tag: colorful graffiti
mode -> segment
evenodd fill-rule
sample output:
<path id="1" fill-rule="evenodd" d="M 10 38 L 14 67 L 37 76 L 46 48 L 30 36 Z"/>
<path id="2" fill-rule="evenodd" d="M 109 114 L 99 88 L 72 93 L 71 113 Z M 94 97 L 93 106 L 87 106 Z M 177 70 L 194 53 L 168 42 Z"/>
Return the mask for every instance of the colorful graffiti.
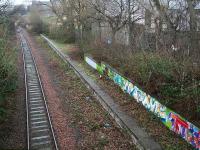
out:
<path id="1" fill-rule="evenodd" d="M 132 83 L 127 79 L 122 76 L 116 71 L 108 65 L 104 63 L 101 63 L 101 65 L 99 65 L 92 59 L 86 56 L 85 59 L 86 62 L 95 69 L 101 74 L 103 74 L 107 76 L 112 80 L 119 86 L 120 86 L 122 90 L 132 96 L 137 102 L 142 104 L 147 110 L 153 113 L 158 117 L 161 119 L 162 123 L 166 126 L 171 130 L 178 134 L 189 143 L 195 147 L 196 149 L 200 150 L 200 132 L 199 128 L 198 128 L 191 123 L 186 120 L 176 113 L 163 105 L 158 101 L 154 98 L 144 92 Z M 94 64 L 96 64 L 96 67 L 94 67 Z"/>
<path id="2" fill-rule="evenodd" d="M 104 65 L 100 65 L 96 63 L 93 59 L 88 57 L 84 57 L 84 58 L 87 63 L 88 64 L 93 68 L 98 71 L 102 76 L 103 72 L 103 71 L 105 67 Z"/>

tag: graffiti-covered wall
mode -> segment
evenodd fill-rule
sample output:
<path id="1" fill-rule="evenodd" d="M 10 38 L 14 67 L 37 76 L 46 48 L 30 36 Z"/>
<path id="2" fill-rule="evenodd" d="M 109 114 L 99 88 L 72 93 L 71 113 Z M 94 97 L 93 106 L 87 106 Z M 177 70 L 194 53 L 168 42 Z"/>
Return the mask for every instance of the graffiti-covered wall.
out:
<path id="1" fill-rule="evenodd" d="M 91 58 L 87 56 L 84 57 L 84 58 L 87 63 L 88 64 L 93 68 L 98 71 L 102 76 L 104 71 L 102 70 L 105 70 L 105 65 L 103 64 L 100 65 L 97 63 Z"/>
<path id="2" fill-rule="evenodd" d="M 88 57 L 89 56 L 85 56 L 85 61 L 92 67 L 98 71 L 101 75 L 103 74 L 107 76 L 112 80 L 119 86 L 120 86 L 123 91 L 127 93 L 134 98 L 137 102 L 142 104 L 147 110 L 153 113 L 158 117 L 161 119 L 162 123 L 166 126 L 171 130 L 178 134 L 189 143 L 195 147 L 195 148 L 200 150 L 200 130 L 194 125 L 170 109 L 161 104 L 160 102 L 143 91 L 136 86 L 127 79 L 119 74 L 116 70 L 112 68 L 108 65 L 104 63 L 101 63 L 101 65 L 97 64 L 93 59 Z"/>

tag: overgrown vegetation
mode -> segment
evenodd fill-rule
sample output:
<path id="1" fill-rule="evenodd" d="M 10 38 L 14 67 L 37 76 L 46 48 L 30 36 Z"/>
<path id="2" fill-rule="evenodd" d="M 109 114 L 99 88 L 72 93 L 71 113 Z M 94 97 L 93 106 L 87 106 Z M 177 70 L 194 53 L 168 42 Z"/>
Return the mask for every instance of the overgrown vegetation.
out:
<path id="1" fill-rule="evenodd" d="M 186 112 L 187 119 L 198 120 L 200 116 L 200 72 L 199 51 L 198 47 L 199 43 L 197 22 L 199 13 L 196 11 L 199 1 L 187 1 L 175 2 L 169 6 L 170 0 L 166 4 L 156 0 L 151 0 L 146 4 L 140 1 L 136 0 L 121 1 L 115 0 L 110 1 L 102 0 L 89 1 L 71 0 L 65 0 L 57 3 L 50 1 L 49 6 L 57 19 L 53 22 L 49 22 L 45 33 L 52 38 L 65 43 L 78 43 L 80 48 L 76 56 L 81 59 L 85 52 L 93 55 L 96 60 L 106 62 L 115 68 L 121 73 L 132 80 L 145 91 L 153 96 L 163 103 L 181 114 Z M 122 42 L 128 38 L 128 43 Z M 189 16 L 189 20 L 184 17 Z M 140 21 L 144 21 L 143 25 Z"/>
<path id="2" fill-rule="evenodd" d="M 200 105 L 200 68 L 193 63 L 192 59 L 188 57 L 183 59 L 178 59 L 168 54 L 163 52 L 137 51 L 135 53 L 131 53 L 125 49 L 125 47 L 119 45 L 117 46 L 108 46 L 96 44 L 92 45 L 92 47 L 90 43 L 90 49 L 88 46 L 88 53 L 92 54 L 95 59 L 99 61 L 104 61 L 112 66 L 116 69 L 122 74 L 127 77 L 140 87 L 146 92 L 157 98 L 160 102 L 182 114 L 184 113 L 187 118 L 191 120 L 198 120 L 200 115 L 199 107 Z"/>
<path id="3" fill-rule="evenodd" d="M 49 6 L 54 14 L 54 21 L 44 22 L 47 20 L 39 16 L 30 18 L 34 29 L 36 33 L 44 33 L 64 46 L 66 45 L 62 43 L 75 43 L 80 47 L 72 50 L 73 55 L 72 59 L 83 61 L 82 56 L 86 53 L 92 54 L 95 60 L 99 61 L 104 61 L 113 67 L 139 87 L 144 91 L 157 99 L 163 104 L 167 106 L 196 125 L 200 126 L 200 56 L 199 50 L 200 40 L 198 37 L 199 33 L 199 11 L 196 11 L 196 6 L 200 5 L 200 2 L 196 0 L 194 1 L 185 0 L 175 2 L 172 8 L 169 4 L 172 0 L 167 0 L 168 4 L 164 4 L 159 0 L 149 0 L 150 4 L 145 4 L 139 0 L 129 0 L 125 1 L 117 0 L 96 0 L 92 1 L 78 0 L 64 0 L 62 1 L 50 1 Z M 121 106 L 128 110 L 136 118 L 151 128 L 148 129 L 157 134 L 153 134 L 159 137 L 164 145 L 168 145 L 166 133 L 160 137 L 160 133 L 164 131 L 160 124 L 156 125 L 151 122 L 152 126 L 150 125 L 148 117 L 146 117 L 144 111 L 139 107 L 135 110 L 133 103 L 125 94 L 123 100 L 119 98 Z M 111 90 L 109 92 L 118 99 L 122 94 L 108 80 L 100 80 L 103 86 L 108 86 Z M 94 130 L 99 127 L 94 125 L 90 128 Z M 35 22 L 40 22 L 39 26 L 32 20 L 39 19 Z M 101 141 L 100 144 L 105 145 L 107 141 Z M 174 148 L 174 144 L 170 144 L 169 149 Z M 174 139 L 170 133 L 170 140 Z M 41 31 L 36 31 L 39 27 Z M 41 25 L 45 22 L 45 26 Z M 155 126 L 158 128 L 154 129 Z"/>
<path id="4" fill-rule="evenodd" d="M 48 26 L 45 21 L 42 20 L 42 16 L 41 18 L 40 12 L 39 12 L 34 8 L 30 8 L 29 13 L 26 19 L 26 21 L 22 19 L 19 23 L 22 24 L 25 22 L 27 23 L 27 22 L 29 23 L 28 28 L 31 31 L 37 34 L 46 33 L 50 32 L 49 31 Z"/>
<path id="5" fill-rule="evenodd" d="M 12 34 L 14 30 L 14 24 L 6 15 L 5 10 L 2 12 L 0 12 L 1 16 L 0 17 L 1 21 L 0 26 L 0 122 L 4 120 L 6 116 L 6 102 L 7 104 L 6 98 L 8 95 L 16 89 L 16 83 L 17 79 L 16 70 L 16 51 L 12 46 L 11 39 L 13 35 Z M 3 4 L 1 2 L 1 5 L 7 7 L 7 3 Z"/>
<path id="6" fill-rule="evenodd" d="M 72 33 L 75 31 L 66 28 L 64 25 L 56 26 L 58 25 L 49 25 L 49 32 L 46 32 L 46 33 L 49 37 L 53 39 L 58 40 L 61 42 L 66 43 L 74 43 L 75 41 L 75 35 Z"/>
<path id="7" fill-rule="evenodd" d="M 6 97 L 8 94 L 16 89 L 16 81 L 17 77 L 16 72 L 16 53 L 13 48 L 8 47 L 8 44 L 6 40 L 4 39 L 0 38 L 0 58 L 1 56 L 0 63 L 0 122 L 3 118 L 4 119 L 6 112 L 5 108 L 6 102 Z"/>

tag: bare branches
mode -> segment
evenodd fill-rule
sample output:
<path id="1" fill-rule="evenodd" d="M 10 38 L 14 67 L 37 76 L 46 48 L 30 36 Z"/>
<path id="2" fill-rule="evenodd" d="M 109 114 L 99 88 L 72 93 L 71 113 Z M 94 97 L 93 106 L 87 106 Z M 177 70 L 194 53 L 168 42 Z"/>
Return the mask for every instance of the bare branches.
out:
<path id="1" fill-rule="evenodd" d="M 123 36 L 129 36 L 124 38 L 129 45 L 131 49 L 139 47 L 133 47 L 139 43 L 137 38 L 140 37 L 140 39 L 147 35 L 152 37 L 156 44 L 150 44 L 155 45 L 156 49 L 162 49 L 162 47 L 169 48 L 172 44 L 176 45 L 180 40 L 176 38 L 179 33 L 186 33 L 191 29 L 196 31 L 197 27 L 197 21 L 198 19 L 195 8 L 200 6 L 200 0 L 189 1 L 191 0 L 50 0 L 50 4 L 48 5 L 64 25 L 73 27 L 76 32 L 78 31 L 78 36 L 82 39 L 84 29 L 89 26 L 90 29 L 94 22 L 99 26 L 98 30 L 100 36 L 101 34 L 101 25 L 105 26 L 110 29 L 106 30 L 110 39 L 111 35 L 114 43 L 116 35 L 122 31 Z M 165 41 L 166 35 L 169 40 Z M 104 30 L 102 27 L 102 31 Z"/>
<path id="2" fill-rule="evenodd" d="M 7 8 L 8 9 L 10 2 L 9 4 L 9 0 L 0 0 L 0 24 L 4 23 L 4 18 L 6 18 L 8 14 L 7 10 L 8 12 Z"/>
<path id="3" fill-rule="evenodd" d="M 8 6 L 9 6 L 9 1 L 8 0 L 4 1 L 6 0 L 0 0 L 0 16 L 4 16 L 6 14 Z"/>
<path id="4" fill-rule="evenodd" d="M 111 28 L 112 30 L 112 40 L 115 41 L 115 36 L 116 32 L 120 30 L 122 28 L 127 24 L 127 19 L 128 15 L 126 2 L 123 0 L 113 0 L 109 1 L 105 0 L 94 0 L 89 2 L 90 6 L 96 13 L 97 21 L 100 17 L 100 20 L 106 23 L 107 22 Z"/>

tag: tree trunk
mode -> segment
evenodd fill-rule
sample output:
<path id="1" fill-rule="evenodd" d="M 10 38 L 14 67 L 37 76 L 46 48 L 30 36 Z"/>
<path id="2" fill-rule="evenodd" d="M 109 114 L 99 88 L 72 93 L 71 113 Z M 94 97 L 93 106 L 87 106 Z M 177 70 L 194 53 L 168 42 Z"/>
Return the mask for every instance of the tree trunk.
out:
<path id="1" fill-rule="evenodd" d="M 129 42 L 130 48 L 133 52 L 134 51 L 136 47 L 135 42 L 134 29 L 134 24 L 130 24 L 129 27 Z"/>
<path id="2" fill-rule="evenodd" d="M 156 32 L 155 30 L 156 36 L 156 51 L 159 51 L 161 49 L 161 45 L 160 40 L 162 28 L 162 23 L 161 19 L 157 19 L 156 21 L 155 19 L 156 29 L 155 28 Z"/>
<path id="3" fill-rule="evenodd" d="M 198 52 L 197 53 L 198 47 L 197 32 L 197 20 L 195 10 L 193 4 L 194 3 L 190 0 L 187 0 L 189 13 L 190 19 L 190 23 L 189 21 L 190 27 L 190 31 L 189 35 L 190 41 L 190 45 L 193 55 L 197 54 Z"/>
<path id="4" fill-rule="evenodd" d="M 116 42 L 116 35 L 117 31 L 113 29 L 112 30 L 112 43 L 115 44 Z"/>
<path id="5" fill-rule="evenodd" d="M 129 27 L 128 32 L 129 32 L 128 35 L 129 48 L 131 51 L 132 47 L 132 43 L 133 37 L 132 36 L 133 32 L 133 28 L 131 22 L 131 1 L 129 0 L 127 0 L 128 4 L 128 29 Z"/>
<path id="6" fill-rule="evenodd" d="M 78 23 L 78 38 L 81 43 L 83 37 L 82 36 L 82 28 L 80 23 Z"/>
<path id="7" fill-rule="evenodd" d="M 100 21 L 98 22 L 99 26 L 99 31 L 100 43 L 102 40 L 102 33 L 101 26 L 101 22 Z"/>

